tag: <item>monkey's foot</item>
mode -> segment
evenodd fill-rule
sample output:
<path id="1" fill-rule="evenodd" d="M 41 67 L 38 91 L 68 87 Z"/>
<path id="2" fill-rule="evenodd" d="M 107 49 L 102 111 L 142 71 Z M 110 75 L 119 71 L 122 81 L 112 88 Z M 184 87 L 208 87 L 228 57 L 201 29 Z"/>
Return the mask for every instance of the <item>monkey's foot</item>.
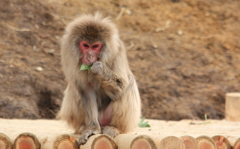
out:
<path id="1" fill-rule="evenodd" d="M 106 126 L 102 128 L 102 133 L 110 136 L 113 138 L 117 136 L 120 132 L 119 131 L 116 127 L 108 126 Z"/>
<path id="2" fill-rule="evenodd" d="M 96 134 L 100 134 L 100 131 L 96 130 L 87 130 L 83 132 L 82 131 L 80 138 L 78 139 L 78 143 L 81 145 L 86 143 L 89 137 Z"/>

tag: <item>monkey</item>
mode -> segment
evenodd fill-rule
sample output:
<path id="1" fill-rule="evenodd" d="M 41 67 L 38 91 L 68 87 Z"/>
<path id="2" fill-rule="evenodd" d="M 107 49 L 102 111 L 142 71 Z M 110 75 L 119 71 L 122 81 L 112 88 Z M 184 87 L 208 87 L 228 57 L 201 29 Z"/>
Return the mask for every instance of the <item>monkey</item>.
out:
<path id="1" fill-rule="evenodd" d="M 126 49 L 121 39 L 120 39 L 117 27 L 109 17 L 103 17 L 103 15 L 99 13 L 95 13 L 94 15 L 88 14 L 82 15 L 71 22 L 66 26 L 64 34 L 61 41 L 61 60 L 62 68 L 68 84 L 64 92 L 64 95 L 62 103 L 58 116 L 72 127 L 76 134 L 80 134 L 80 138 L 78 140 L 79 144 L 83 144 L 87 142 L 88 138 L 92 135 L 99 134 L 106 134 L 114 138 L 119 134 L 126 133 L 133 130 L 136 126 L 141 116 L 141 100 L 136 80 L 130 68 L 126 53 Z M 82 64 L 91 66 L 90 71 L 79 71 Z"/>

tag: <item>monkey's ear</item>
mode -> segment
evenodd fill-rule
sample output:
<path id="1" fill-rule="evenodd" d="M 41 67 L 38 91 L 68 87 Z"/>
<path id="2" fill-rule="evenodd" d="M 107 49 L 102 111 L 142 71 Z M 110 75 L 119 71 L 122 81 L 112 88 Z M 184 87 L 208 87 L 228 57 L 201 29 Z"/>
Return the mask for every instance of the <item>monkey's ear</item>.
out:
<path id="1" fill-rule="evenodd" d="M 101 13 L 98 11 L 97 10 L 94 14 L 94 18 L 97 19 L 101 19 L 106 18 L 106 15 L 102 13 Z"/>

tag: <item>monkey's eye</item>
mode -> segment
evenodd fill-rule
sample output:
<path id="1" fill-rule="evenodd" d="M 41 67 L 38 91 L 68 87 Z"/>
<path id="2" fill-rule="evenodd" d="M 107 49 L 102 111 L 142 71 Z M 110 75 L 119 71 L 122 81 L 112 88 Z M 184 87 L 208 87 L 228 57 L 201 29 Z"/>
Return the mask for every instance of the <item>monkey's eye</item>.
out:
<path id="1" fill-rule="evenodd" d="M 98 48 L 100 46 L 98 45 L 94 45 L 93 48 Z"/>
<path id="2" fill-rule="evenodd" d="M 88 44 L 84 44 L 83 45 L 85 48 L 89 48 L 89 45 Z"/>

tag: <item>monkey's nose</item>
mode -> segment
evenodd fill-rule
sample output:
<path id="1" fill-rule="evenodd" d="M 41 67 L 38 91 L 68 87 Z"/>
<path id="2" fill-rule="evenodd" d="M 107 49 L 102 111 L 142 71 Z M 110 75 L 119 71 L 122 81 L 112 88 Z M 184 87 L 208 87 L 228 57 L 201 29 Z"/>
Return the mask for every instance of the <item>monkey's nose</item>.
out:
<path id="1" fill-rule="evenodd" d="M 93 60 L 93 56 L 89 55 L 86 57 L 86 60 L 91 63 Z"/>

